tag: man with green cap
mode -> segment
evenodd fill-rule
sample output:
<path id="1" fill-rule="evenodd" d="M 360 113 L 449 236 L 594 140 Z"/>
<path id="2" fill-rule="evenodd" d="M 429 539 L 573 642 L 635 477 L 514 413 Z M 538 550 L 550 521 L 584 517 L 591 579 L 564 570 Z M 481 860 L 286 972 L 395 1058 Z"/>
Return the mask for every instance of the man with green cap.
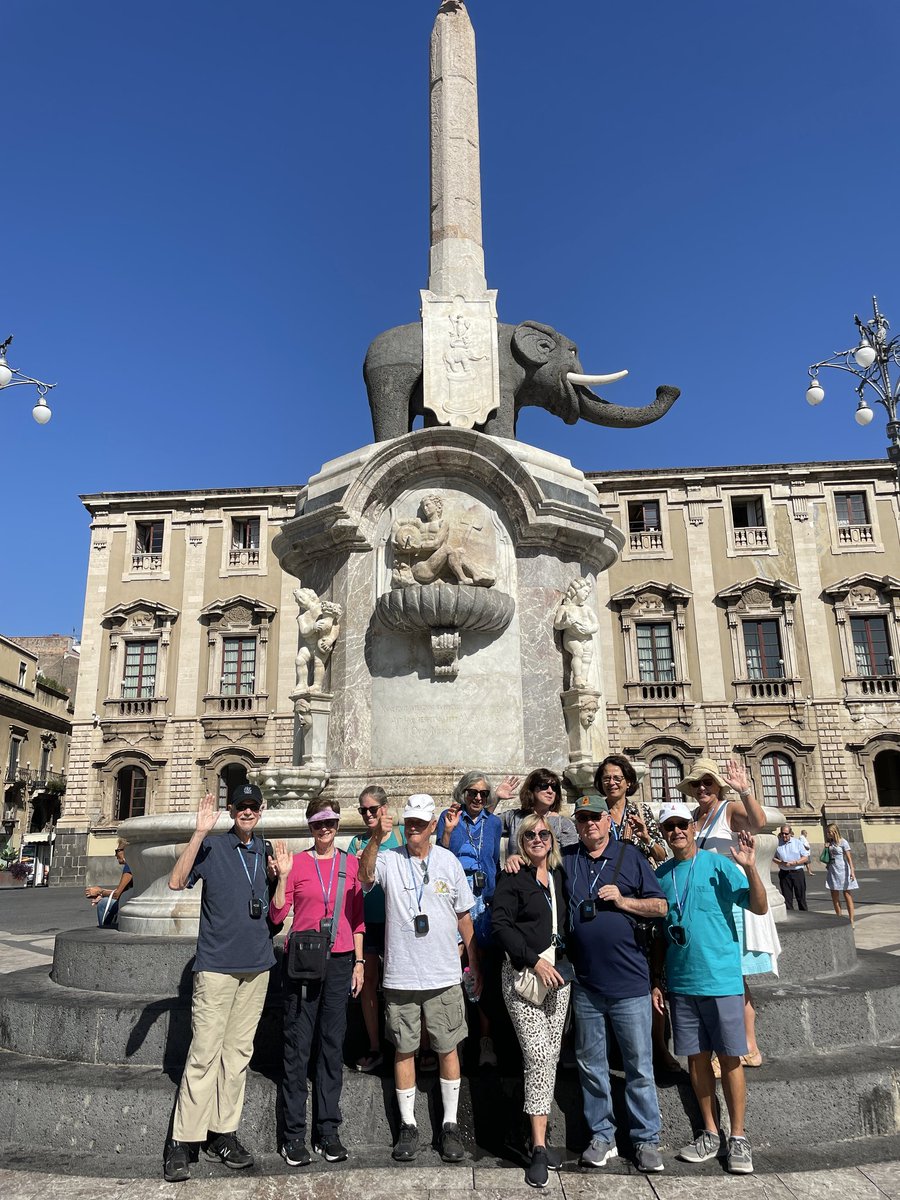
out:
<path id="1" fill-rule="evenodd" d="M 653 1073 L 650 984 L 647 957 L 636 936 L 635 922 L 666 916 L 667 902 L 647 861 L 631 842 L 616 840 L 606 800 L 596 791 L 585 791 L 575 802 L 574 819 L 580 843 L 562 851 L 568 903 L 567 954 L 575 969 L 572 1002 L 576 1025 L 576 1054 L 591 1142 L 580 1157 L 583 1166 L 600 1168 L 617 1154 L 606 1039 L 607 1015 L 620 1048 L 626 1080 L 625 1100 L 638 1170 L 655 1173 L 664 1169 L 658 1147 L 661 1121 Z"/>

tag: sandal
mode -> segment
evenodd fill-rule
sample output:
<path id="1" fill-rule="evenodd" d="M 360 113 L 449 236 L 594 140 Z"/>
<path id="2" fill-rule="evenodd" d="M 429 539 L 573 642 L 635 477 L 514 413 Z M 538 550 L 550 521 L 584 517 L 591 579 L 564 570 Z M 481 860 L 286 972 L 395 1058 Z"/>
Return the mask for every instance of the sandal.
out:
<path id="1" fill-rule="evenodd" d="M 741 1056 L 740 1061 L 743 1066 L 749 1068 L 760 1068 L 763 1064 L 763 1057 L 758 1049 L 752 1054 L 748 1054 Z"/>
<path id="2" fill-rule="evenodd" d="M 356 1061 L 355 1068 L 358 1072 L 367 1073 L 374 1071 L 383 1063 L 383 1055 L 378 1048 L 370 1050 Z"/>

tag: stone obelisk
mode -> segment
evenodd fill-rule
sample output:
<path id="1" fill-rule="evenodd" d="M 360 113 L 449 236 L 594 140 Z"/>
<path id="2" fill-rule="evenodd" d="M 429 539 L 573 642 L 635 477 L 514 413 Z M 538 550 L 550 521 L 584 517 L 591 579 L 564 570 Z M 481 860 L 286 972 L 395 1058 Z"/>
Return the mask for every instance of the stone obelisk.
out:
<path id="1" fill-rule="evenodd" d="M 483 425 L 499 402 L 496 291 L 486 288 L 482 234 L 476 57 L 474 32 L 463 0 L 444 0 L 435 19 L 430 48 L 431 229 L 429 287 L 422 291 L 424 405 L 434 412 L 439 423 L 464 428 Z"/>

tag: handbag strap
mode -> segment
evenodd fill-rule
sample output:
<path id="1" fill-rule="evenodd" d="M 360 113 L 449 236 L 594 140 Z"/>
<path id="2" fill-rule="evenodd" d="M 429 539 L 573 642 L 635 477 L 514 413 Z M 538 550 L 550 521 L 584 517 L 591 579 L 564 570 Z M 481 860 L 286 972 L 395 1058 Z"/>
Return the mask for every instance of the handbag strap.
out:
<path id="1" fill-rule="evenodd" d="M 620 873 L 627 843 L 623 838 L 618 843 L 619 847 L 614 870 L 610 883 L 613 886 L 616 882 Z"/>
<path id="2" fill-rule="evenodd" d="M 331 953 L 337 934 L 337 929 L 343 902 L 346 880 L 347 854 L 338 849 L 339 861 L 339 869 L 338 880 L 330 939 L 328 949 Z"/>

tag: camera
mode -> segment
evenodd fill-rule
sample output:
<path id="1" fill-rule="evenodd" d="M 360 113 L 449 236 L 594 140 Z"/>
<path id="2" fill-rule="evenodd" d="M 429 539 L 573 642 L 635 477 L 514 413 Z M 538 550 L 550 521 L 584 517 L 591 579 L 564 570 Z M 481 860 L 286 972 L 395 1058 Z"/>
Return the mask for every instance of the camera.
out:
<path id="1" fill-rule="evenodd" d="M 486 884 L 486 875 L 484 871 L 476 870 L 472 874 L 472 885 L 474 891 L 478 891 L 483 890 Z"/>
<path id="2" fill-rule="evenodd" d="M 681 946 L 685 946 L 687 942 L 687 929 L 682 925 L 671 925 L 667 927 L 667 933 L 670 940 L 674 945 Z"/>
<path id="3" fill-rule="evenodd" d="M 419 913 L 414 918 L 414 928 L 416 936 L 425 936 L 429 931 L 429 919 L 427 914 L 423 913 Z"/>
<path id="4" fill-rule="evenodd" d="M 263 901 L 257 897 L 252 897 L 249 902 L 249 914 L 252 919 L 257 920 L 262 918 L 264 909 Z"/>
<path id="5" fill-rule="evenodd" d="M 332 918 L 327 918 L 327 917 L 320 920 L 319 925 L 319 932 L 330 936 L 332 932 L 333 922 Z"/>
<path id="6" fill-rule="evenodd" d="M 593 898 L 582 901 L 579 907 L 579 916 L 582 921 L 589 921 L 594 919 L 596 915 L 596 903 Z"/>

